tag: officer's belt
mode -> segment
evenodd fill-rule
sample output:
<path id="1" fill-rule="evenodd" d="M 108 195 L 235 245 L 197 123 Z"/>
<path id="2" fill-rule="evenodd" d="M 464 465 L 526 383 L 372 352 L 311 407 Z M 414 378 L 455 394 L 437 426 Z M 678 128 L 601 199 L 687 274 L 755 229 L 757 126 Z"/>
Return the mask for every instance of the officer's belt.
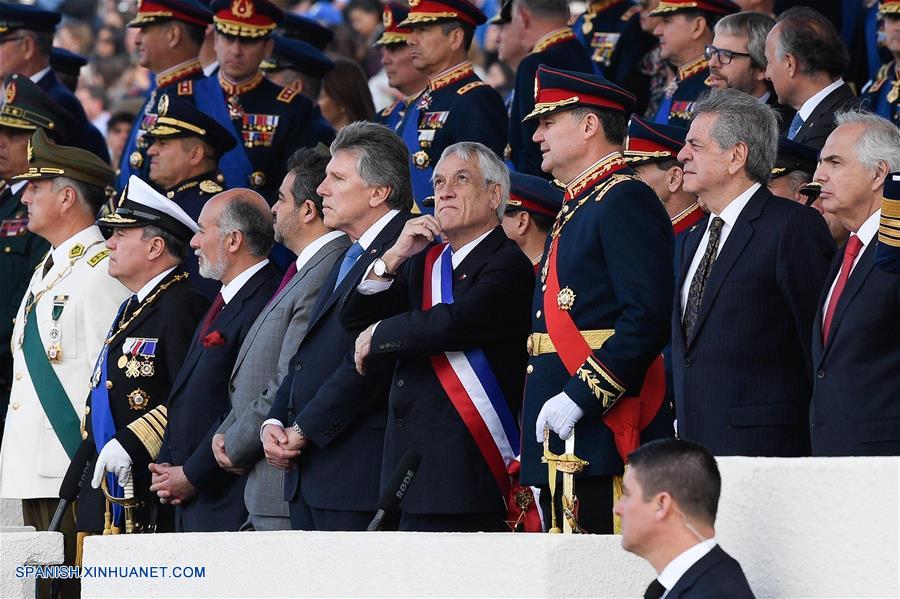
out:
<path id="1" fill-rule="evenodd" d="M 526 344 L 528 354 L 532 357 L 550 353 L 555 353 L 558 351 L 548 333 L 533 333 L 528 336 Z M 594 350 L 598 349 L 610 338 L 614 335 L 614 329 L 600 329 L 596 330 L 587 330 L 579 331 L 582 336 L 590 348 Z"/>

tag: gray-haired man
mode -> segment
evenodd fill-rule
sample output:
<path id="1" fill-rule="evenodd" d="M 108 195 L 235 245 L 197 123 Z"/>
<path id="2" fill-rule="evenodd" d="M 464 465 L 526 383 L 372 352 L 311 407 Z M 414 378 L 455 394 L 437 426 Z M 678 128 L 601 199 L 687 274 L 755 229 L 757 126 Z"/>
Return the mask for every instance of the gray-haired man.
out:
<path id="1" fill-rule="evenodd" d="M 405 494 L 400 521 L 400 530 L 466 532 L 507 530 L 505 502 L 510 486 L 507 469 L 519 451 L 517 415 L 521 406 L 526 358 L 525 341 L 530 329 L 530 305 L 534 280 L 533 267 L 500 226 L 509 193 L 509 176 L 505 166 L 486 146 L 472 142 L 462 142 L 446 147 L 434 170 L 435 214 L 408 221 L 394 246 L 376 262 L 348 300 L 343 310 L 344 324 L 352 330 L 365 329 L 356 340 L 355 362 L 360 373 L 377 364 L 396 364 L 390 397 L 388 425 L 382 474 L 390 475 L 408 450 L 423 455 L 416 482 Z"/>
<path id="2" fill-rule="evenodd" d="M 672 358 L 678 432 L 681 438 L 701 443 L 716 455 L 800 456 L 809 454 L 809 437 L 805 423 L 810 393 L 810 339 L 817 298 L 825 280 L 834 246 L 824 221 L 814 210 L 771 194 L 766 187 L 776 155 L 778 133 L 774 110 L 748 95 L 729 88 L 698 103 L 685 145 L 677 157 L 684 165 L 684 191 L 694 193 L 711 214 L 683 240 L 676 262 L 682 265 L 676 280 L 676 294 L 672 322 Z"/>
<path id="3" fill-rule="evenodd" d="M 271 406 L 273 397 L 288 371 L 289 363 L 305 335 L 315 301 L 331 269 L 351 243 L 343 232 L 331 230 L 323 224 L 322 199 L 315 190 L 323 182 L 328 157 L 312 149 L 300 149 L 293 155 L 273 208 L 275 239 L 285 244 L 297 257 L 287 270 L 278 289 L 251 327 L 240 349 L 230 379 L 229 391 L 232 409 L 213 438 L 213 452 L 220 467 L 232 473 L 251 468 L 244 494 L 244 501 L 249 513 L 249 524 L 256 530 L 290 530 L 288 504 L 283 498 L 283 474 L 266 462 L 259 434 L 260 427 Z"/>

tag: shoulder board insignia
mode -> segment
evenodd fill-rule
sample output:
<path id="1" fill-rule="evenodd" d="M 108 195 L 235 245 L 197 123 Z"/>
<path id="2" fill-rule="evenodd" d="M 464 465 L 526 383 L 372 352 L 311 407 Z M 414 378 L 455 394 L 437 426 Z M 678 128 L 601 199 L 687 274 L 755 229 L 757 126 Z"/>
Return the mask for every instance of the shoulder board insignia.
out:
<path id="1" fill-rule="evenodd" d="M 624 12 L 620 18 L 624 22 L 628 21 L 636 14 L 642 9 L 639 5 L 634 5 Z"/>
<path id="2" fill-rule="evenodd" d="M 199 183 L 200 190 L 206 193 L 213 194 L 223 191 L 223 187 L 217 183 L 211 180 L 205 180 Z"/>
<path id="3" fill-rule="evenodd" d="M 482 81 L 475 81 L 477 82 L 472 82 L 462 86 L 458 89 L 456 93 L 460 95 L 464 95 L 473 89 L 484 86 L 487 86 L 488 84 Z"/>
<path id="4" fill-rule="evenodd" d="M 402 101 L 398 100 L 381 111 L 381 116 L 386 117 L 390 115 L 395 108 L 395 107 Z"/>
<path id="5" fill-rule="evenodd" d="M 890 69 L 893 65 L 893 61 L 882 65 L 876 75 L 876 79 L 886 79 L 889 75 Z"/>
<path id="6" fill-rule="evenodd" d="M 85 252 L 85 248 L 83 244 L 78 243 L 73 246 L 69 251 L 68 255 L 70 259 L 81 257 Z"/>
<path id="7" fill-rule="evenodd" d="M 180 96 L 193 95 L 192 80 L 188 79 L 189 80 L 184 80 L 178 83 L 177 90 L 177 94 Z"/>
<path id="8" fill-rule="evenodd" d="M 107 257 L 109 253 L 109 249 L 104 249 L 96 254 L 87 261 L 91 267 L 95 267 Z"/>
<path id="9" fill-rule="evenodd" d="M 296 95 L 296 91 L 291 88 L 283 88 L 279 93 L 276 98 L 277 100 L 285 103 L 289 103 L 293 100 Z"/>
<path id="10" fill-rule="evenodd" d="M 641 181 L 638 177 L 634 175 L 619 174 L 618 173 L 610 176 L 608 180 L 596 188 L 594 200 L 598 202 L 602 200 L 605 195 L 614 187 L 619 184 L 628 181 Z"/>

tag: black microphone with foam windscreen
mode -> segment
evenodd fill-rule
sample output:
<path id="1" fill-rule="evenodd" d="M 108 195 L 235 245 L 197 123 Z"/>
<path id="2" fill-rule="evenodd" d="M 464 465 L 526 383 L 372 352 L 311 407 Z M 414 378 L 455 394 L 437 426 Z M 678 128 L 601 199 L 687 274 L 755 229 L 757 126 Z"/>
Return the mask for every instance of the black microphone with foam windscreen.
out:
<path id="1" fill-rule="evenodd" d="M 59 493 L 60 501 L 48 528 L 49 531 L 58 531 L 67 506 L 76 500 L 81 489 L 90 476 L 93 463 L 94 443 L 86 439 L 79 447 L 72 459 L 60 487 Z"/>
<path id="2" fill-rule="evenodd" d="M 413 451 L 407 451 L 401 458 L 379 500 L 378 509 L 375 516 L 368 526 L 366 531 L 376 531 L 381 530 L 383 520 L 388 513 L 398 511 L 399 505 L 416 473 L 422 458 L 421 454 Z"/>

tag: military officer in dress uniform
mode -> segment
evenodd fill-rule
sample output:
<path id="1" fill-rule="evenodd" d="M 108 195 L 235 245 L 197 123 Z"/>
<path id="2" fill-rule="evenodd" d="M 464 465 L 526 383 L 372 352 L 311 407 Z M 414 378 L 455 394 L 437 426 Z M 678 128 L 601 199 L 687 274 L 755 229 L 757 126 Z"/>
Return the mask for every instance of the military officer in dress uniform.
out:
<path id="1" fill-rule="evenodd" d="M 395 130 L 399 125 L 407 108 L 422 92 L 428 84 L 428 79 L 424 73 L 415 68 L 411 55 L 412 50 L 407 43 L 410 28 L 398 26 L 408 17 L 409 8 L 396 2 L 387 2 L 383 10 L 383 32 L 375 43 L 383 49 L 381 61 L 390 86 L 401 93 L 403 97 L 379 112 L 373 120 Z"/>
<path id="2" fill-rule="evenodd" d="M 628 125 L 624 154 L 625 159 L 638 176 L 656 192 L 665 207 L 671 221 L 676 240 L 706 215 L 695 196 L 682 189 L 683 166 L 677 159 L 677 154 L 684 145 L 687 132 L 684 128 L 649 122 L 633 114 Z"/>
<path id="3" fill-rule="evenodd" d="M 77 90 L 80 74 L 80 69 L 88 63 L 87 58 L 61 47 L 53 47 L 50 54 L 50 65 L 60 82 L 73 93 Z"/>
<path id="4" fill-rule="evenodd" d="M 319 133 L 314 123 L 317 115 L 313 102 L 291 88 L 283 88 L 265 78 L 259 68 L 264 58 L 271 55 L 274 45 L 271 35 L 283 17 L 282 10 L 268 0 L 217 0 L 210 5 L 214 13 L 215 46 L 219 67 L 218 76 L 209 80 L 217 82 L 217 86 L 202 87 L 204 94 L 197 96 L 198 107 L 224 126 L 231 123 L 239 144 L 220 161 L 220 168 L 225 176 L 226 188 L 250 187 L 261 194 L 269 203 L 273 203 L 289 158 L 298 147 L 315 147 Z"/>
<path id="5" fill-rule="evenodd" d="M 27 170 L 13 179 L 28 181 L 22 200 L 28 208 L 28 229 L 47 240 L 52 248 L 34 271 L 16 317 L 12 340 L 14 377 L 0 457 L 0 497 L 23 500 L 24 523 L 45 531 L 57 506 L 61 481 L 82 438 L 81 423 L 92 369 L 118 306 L 129 294 L 127 289 L 108 274 L 104 239 L 94 222 L 96 213 L 106 199 L 105 188 L 113 182 L 114 173 L 110 166 L 88 150 L 52 144 L 43 130 L 36 130 L 32 139 Z M 66 536 L 66 564 L 74 563 L 74 522 L 69 511 L 61 527 Z"/>
<path id="6" fill-rule="evenodd" d="M 205 77 L 198 57 L 207 25 L 212 22 L 212 14 L 203 2 L 196 0 L 146 0 L 138 3 L 138 13 L 127 25 L 139 30 L 135 41 L 137 46 L 140 65 L 152 71 L 155 76 L 155 88 L 151 90 L 133 125 L 131 133 L 122 153 L 117 188 L 122 189 L 133 173 L 146 179 L 149 168 L 146 152 L 149 145 L 144 136 L 155 122 L 157 101 L 164 92 L 193 101 L 195 83 Z"/>
<path id="7" fill-rule="evenodd" d="M 641 75 L 638 65 L 643 56 L 655 46 L 656 41 L 654 37 L 642 31 L 640 24 L 640 4 L 632 0 L 595 0 L 587 4 L 586 12 L 571 21 L 571 28 L 579 43 L 589 52 L 594 72 L 603 74 L 607 78 L 623 88 L 634 91 L 637 96 L 636 112 L 643 112 L 646 105 L 648 81 L 645 75 Z"/>
<path id="8" fill-rule="evenodd" d="M 6 100 L 0 107 L 0 203 L 0 424 L 5 419 L 12 380 L 12 357 L 10 346 L 14 317 L 36 266 L 43 258 L 49 248 L 47 241 L 28 230 L 28 209 L 20 202 L 27 182 L 11 180 L 14 176 L 28 169 L 27 147 L 34 130 L 42 129 L 56 136 L 70 119 L 63 109 L 26 77 L 11 75 L 6 82 Z"/>
<path id="9" fill-rule="evenodd" d="M 407 39 L 414 66 L 428 76 L 428 86 L 408 108 L 397 131 L 404 140 L 410 154 L 414 204 L 414 212 L 423 210 L 425 198 L 432 196 L 431 172 L 444 147 L 460 141 L 478 141 L 502 156 L 507 137 L 507 115 L 501 96 L 476 75 L 467 55 L 476 27 L 486 22 L 486 18 L 479 8 L 465 0 L 413 0 L 407 18 L 398 25 L 412 30 Z"/>
<path id="10" fill-rule="evenodd" d="M 655 193 L 628 168 L 621 151 L 626 132 L 627 115 L 634 108 L 634 96 L 601 77 L 543 67 L 538 68 L 535 110 L 525 119 L 540 119 L 534 139 L 544 149 L 542 167 L 566 186 L 563 205 L 552 228 L 535 291 L 522 427 L 529 437 L 523 441 L 521 483 L 541 486 L 545 515 L 549 513 L 548 466 L 541 463 L 542 443 L 549 428 L 549 450 L 556 455 L 571 452 L 590 463 L 575 478 L 574 493 L 580 500 L 578 527 L 592 533 L 612 533 L 613 476 L 622 475 L 625 456 L 639 444 L 638 433 L 644 423 L 643 412 L 654 415 L 663 399 L 664 374 L 660 354 L 668 339 L 674 285 L 672 224 Z"/>
<path id="11" fill-rule="evenodd" d="M 900 172 L 894 172 L 887 175 L 884 186 L 878 235 L 878 246 L 876 250 L 875 265 L 882 269 L 893 274 L 900 275 Z"/>
<path id="12" fill-rule="evenodd" d="M 776 160 L 771 172 L 771 178 L 768 184 L 768 189 L 774 194 L 804 204 L 806 203 L 806 196 L 799 190 L 805 185 L 811 182 L 818 163 L 818 152 L 815 148 L 781 137 L 778 142 L 778 151 Z"/>
<path id="13" fill-rule="evenodd" d="M 522 59 L 516 72 L 514 97 L 511 106 L 508 139 L 508 155 L 514 170 L 531 175 L 546 177 L 551 176 L 541 170 L 541 148 L 531 140 L 537 125 L 533 120 L 523 123 L 522 119 L 534 109 L 534 80 L 539 65 L 588 73 L 592 72 L 592 65 L 589 57 L 583 46 L 576 40 L 571 28 L 567 25 L 569 18 L 569 8 L 566 0 L 513 0 L 511 11 L 511 23 L 512 33 L 526 47 L 530 48 L 530 53 Z"/>
<path id="14" fill-rule="evenodd" d="M 666 94 L 654 119 L 657 123 L 688 127 L 692 114 L 692 107 L 696 100 L 709 89 L 706 81 L 710 74 L 704 47 L 712 42 L 715 20 L 725 15 L 740 12 L 740 7 L 729 0 L 671 0 L 660 3 L 649 15 L 662 18 L 653 33 L 660 39 L 660 57 L 676 67 L 678 73 L 666 89 Z"/>
<path id="15" fill-rule="evenodd" d="M 881 2 L 878 14 L 882 18 L 885 44 L 893 56 L 893 60 L 881 66 L 875 78 L 867 83 L 862 89 L 861 98 L 862 105 L 869 110 L 886 118 L 896 125 L 900 126 L 900 0 L 885 0 Z"/>
<path id="16" fill-rule="evenodd" d="M 220 157 L 235 146 L 236 142 L 231 133 L 191 103 L 166 93 L 159 98 L 154 126 L 146 133 L 149 145 L 147 156 L 150 162 L 149 178 L 162 191 L 165 196 L 176 203 L 191 219 L 196 220 L 207 200 L 214 195 L 224 191 L 222 175 L 218 171 L 218 162 Z M 190 251 L 182 264 L 190 276 L 190 284 L 210 300 L 214 298 L 220 287 L 218 281 L 199 276 L 197 255 Z"/>
<path id="17" fill-rule="evenodd" d="M 173 513 L 157 512 L 158 503 L 150 490 L 150 474 L 146 466 L 154 461 L 159 451 L 166 422 L 166 403 L 172 383 L 184 360 L 195 328 L 210 304 L 188 284 L 189 275 L 179 266 L 189 251 L 189 241 L 198 228 L 194 220 L 174 202 L 158 193 L 148 184 L 133 175 L 122 194 L 116 211 L 98 220 L 97 225 L 108 235 L 109 273 L 132 292 L 113 319 L 91 377 L 91 390 L 85 411 L 84 440 L 93 450 L 94 475 L 91 484 L 82 486 L 76 509 L 76 528 L 81 533 L 174 531 Z M 105 498 L 104 492 L 118 498 L 133 497 L 138 503 L 129 515 Z"/>
<path id="18" fill-rule="evenodd" d="M 538 271 L 550 229 L 562 205 L 563 191 L 543 178 L 516 172 L 510 172 L 510 195 L 501 224 L 508 237 L 517 243 L 520 248 Z"/>

